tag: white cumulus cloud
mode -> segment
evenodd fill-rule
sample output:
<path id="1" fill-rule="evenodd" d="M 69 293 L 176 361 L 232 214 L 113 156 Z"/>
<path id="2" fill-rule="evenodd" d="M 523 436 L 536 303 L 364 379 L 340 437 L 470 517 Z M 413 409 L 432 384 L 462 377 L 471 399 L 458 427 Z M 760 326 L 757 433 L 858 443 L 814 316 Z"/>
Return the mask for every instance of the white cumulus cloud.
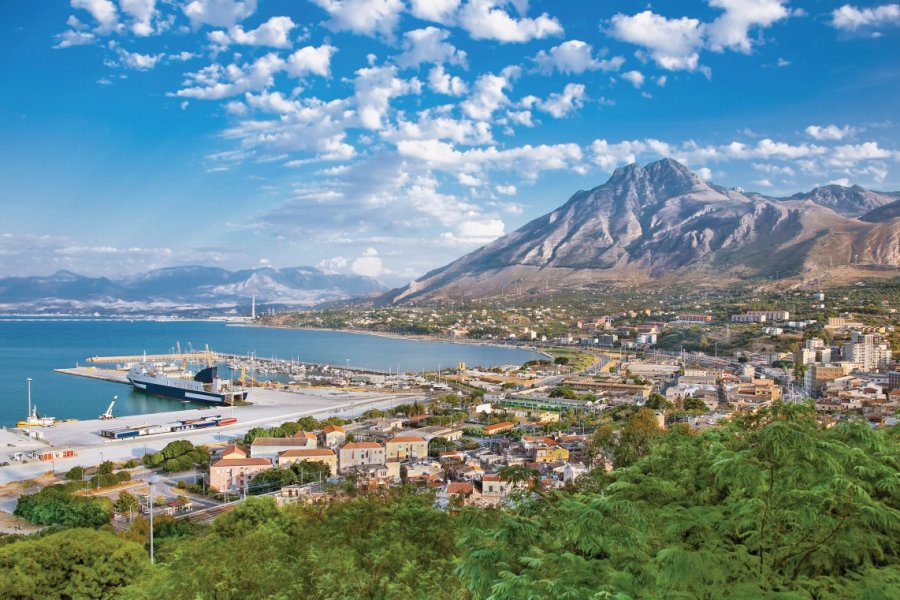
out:
<path id="1" fill-rule="evenodd" d="M 401 14 L 405 7 L 403 0 L 310 0 L 330 14 L 330 20 L 326 22 L 327 26 L 336 31 L 345 31 L 370 36 L 380 35 L 388 39 L 392 39 Z"/>
<path id="2" fill-rule="evenodd" d="M 853 5 L 847 4 L 833 11 L 831 23 L 834 28 L 850 32 L 866 31 L 875 31 L 886 28 L 900 26 L 900 5 L 892 3 L 868 8 L 859 8 Z"/>
<path id="3" fill-rule="evenodd" d="M 255 13 L 257 6 L 257 0 L 193 0 L 184 5 L 183 12 L 195 27 L 199 25 L 207 25 L 217 27 L 231 27 Z"/>
<path id="4" fill-rule="evenodd" d="M 580 40 L 569 40 L 547 51 L 542 50 L 532 59 L 537 63 L 539 71 L 548 75 L 554 71 L 565 74 L 579 74 L 588 71 L 600 70 L 604 72 L 617 71 L 624 62 L 624 58 L 619 56 L 602 60 L 595 58 L 591 45 Z"/>
<path id="5" fill-rule="evenodd" d="M 474 40 L 486 39 L 504 42 L 526 42 L 531 40 L 563 35 L 564 29 L 557 19 L 544 13 L 535 18 L 515 18 L 507 12 L 506 7 L 510 2 L 503 0 L 469 0 L 459 13 L 459 25 L 466 30 Z"/>

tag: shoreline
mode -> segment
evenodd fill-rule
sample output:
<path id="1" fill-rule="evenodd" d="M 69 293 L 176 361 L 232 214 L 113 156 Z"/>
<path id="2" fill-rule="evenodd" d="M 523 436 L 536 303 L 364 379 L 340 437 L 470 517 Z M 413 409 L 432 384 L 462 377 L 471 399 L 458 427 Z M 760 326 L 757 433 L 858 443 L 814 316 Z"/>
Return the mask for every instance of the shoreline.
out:
<path id="1" fill-rule="evenodd" d="M 535 347 L 525 347 L 509 344 L 483 342 L 472 340 L 444 338 L 431 335 L 421 334 L 404 334 L 354 329 L 342 329 L 311 327 L 296 327 L 276 325 L 267 325 L 255 324 L 236 324 L 231 326 L 254 327 L 264 329 L 273 329 L 307 331 L 340 333 L 356 335 L 362 335 L 409 341 L 415 341 L 490 347 L 509 350 L 518 350 L 535 353 L 548 357 L 552 357 L 548 353 Z"/>

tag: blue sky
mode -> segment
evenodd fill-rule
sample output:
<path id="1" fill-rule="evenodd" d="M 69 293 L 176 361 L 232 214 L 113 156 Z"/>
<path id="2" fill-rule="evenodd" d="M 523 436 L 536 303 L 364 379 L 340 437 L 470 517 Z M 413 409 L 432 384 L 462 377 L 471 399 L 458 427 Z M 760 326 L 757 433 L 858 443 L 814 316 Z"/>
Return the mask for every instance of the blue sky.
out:
<path id="1" fill-rule="evenodd" d="M 0 4 L 2 26 L 0 136 L 0 275 L 49 274 L 61 267 L 85 274 L 115 276 L 176 264 L 203 264 L 227 267 L 317 265 L 326 270 L 375 276 L 399 284 L 441 265 L 556 207 L 577 190 L 601 185 L 617 166 L 671 155 L 713 182 L 783 196 L 831 182 L 900 190 L 900 6 L 894 3 L 763 0 L 715 0 L 679 2 L 488 0 L 46 0 Z"/>

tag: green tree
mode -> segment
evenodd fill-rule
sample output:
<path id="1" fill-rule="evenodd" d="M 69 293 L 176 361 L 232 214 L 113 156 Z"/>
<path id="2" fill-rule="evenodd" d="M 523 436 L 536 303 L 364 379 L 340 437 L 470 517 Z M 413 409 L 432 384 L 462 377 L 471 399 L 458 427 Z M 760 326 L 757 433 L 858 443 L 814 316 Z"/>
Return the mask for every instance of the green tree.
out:
<path id="1" fill-rule="evenodd" d="M 0 596 L 6 600 L 28 600 L 38 598 L 50 598 L 66 599 L 85 598 L 106 599 L 119 598 L 124 587 L 140 579 L 145 574 L 148 564 L 144 551 L 138 544 L 120 539 L 110 532 L 81 529 L 74 529 L 40 537 L 30 538 L 0 547 Z"/>
<path id="2" fill-rule="evenodd" d="M 165 458 L 162 453 L 149 453 L 144 455 L 142 459 L 143 465 L 149 468 L 154 468 L 158 466 L 164 462 Z"/>
<path id="3" fill-rule="evenodd" d="M 65 527 L 98 527 L 109 522 L 113 511 L 111 501 L 106 497 L 74 496 L 61 485 L 51 485 L 34 494 L 21 496 L 17 503 L 14 514 L 36 524 L 49 525 L 57 525 Z"/>
<path id="4" fill-rule="evenodd" d="M 72 481 L 79 481 L 83 480 L 85 475 L 85 471 L 84 467 L 79 466 L 75 466 L 65 473 L 65 479 Z"/>
<path id="5" fill-rule="evenodd" d="M 686 411 L 702 412 L 706 412 L 708 409 L 705 403 L 702 399 L 689 396 L 684 398 L 682 404 L 682 408 Z"/>
<path id="6" fill-rule="evenodd" d="M 831 429 L 820 429 L 810 407 L 777 404 L 772 410 L 694 435 L 679 426 L 657 435 L 644 455 L 602 480 L 588 480 L 571 494 L 562 494 L 503 513 L 495 528 L 466 530 L 460 540 L 463 552 L 458 572 L 474 596 L 500 600 L 524 598 L 885 598 L 900 596 L 900 564 L 896 540 L 900 538 L 900 450 L 896 432 L 872 430 L 865 422 L 845 422 Z"/>
<path id="7" fill-rule="evenodd" d="M 298 481 L 297 476 L 292 469 L 280 469 L 274 468 L 259 473 L 255 475 L 249 485 L 251 493 L 258 494 L 269 492 L 285 486 L 294 484 Z"/>
<path id="8" fill-rule="evenodd" d="M 661 436 L 662 431 L 658 424 L 655 414 L 647 408 L 641 408 L 627 421 L 620 433 L 618 442 L 613 451 L 614 464 L 617 468 L 628 466 L 649 453 L 654 443 Z"/>
<path id="9" fill-rule="evenodd" d="M 109 460 L 101 462 L 97 469 L 97 473 L 101 475 L 107 475 L 112 473 L 114 468 L 114 464 Z"/>
<path id="10" fill-rule="evenodd" d="M 428 443 L 428 451 L 430 456 L 435 457 L 439 456 L 441 452 L 451 451 L 456 448 L 456 444 L 443 437 L 434 437 Z"/>
<path id="11" fill-rule="evenodd" d="M 291 469 L 295 474 L 299 483 L 307 483 L 317 481 L 324 481 L 332 475 L 330 466 L 323 462 L 319 461 L 297 461 L 291 465 Z"/>
<path id="12" fill-rule="evenodd" d="M 138 512 L 139 504 L 137 497 L 126 491 L 121 491 L 119 494 L 117 499 L 114 504 L 114 509 L 120 513 L 129 513 Z"/>

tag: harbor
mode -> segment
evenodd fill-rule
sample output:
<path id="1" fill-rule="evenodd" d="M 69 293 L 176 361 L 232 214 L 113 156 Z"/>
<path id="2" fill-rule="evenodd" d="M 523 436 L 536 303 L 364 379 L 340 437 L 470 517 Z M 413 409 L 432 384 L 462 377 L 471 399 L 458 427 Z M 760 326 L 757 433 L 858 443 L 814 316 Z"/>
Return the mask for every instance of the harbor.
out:
<path id="1" fill-rule="evenodd" d="M 104 460 L 124 461 L 134 458 L 140 459 L 145 453 L 158 451 L 174 439 L 187 439 L 196 445 L 223 443 L 242 436 L 251 428 L 276 425 L 308 415 L 322 419 L 332 416 L 353 418 L 372 408 L 387 408 L 399 404 L 425 400 L 426 395 L 421 393 L 388 393 L 314 389 L 288 391 L 262 388 L 253 391 L 255 402 L 247 406 L 204 408 L 119 417 L 113 421 L 98 418 L 73 422 L 59 422 L 50 427 L 33 428 L 40 431 L 41 439 L 30 439 L 23 430 L 10 429 L 2 431 L 0 461 L 11 463 L 0 469 L 0 484 L 33 478 L 52 470 L 65 471 L 76 465 L 97 464 Z M 235 418 L 236 422 L 221 426 L 179 431 L 126 439 L 113 439 L 101 436 L 104 430 L 163 426 L 176 421 L 206 420 L 216 415 L 224 419 Z M 50 461 L 33 460 L 26 462 L 12 460 L 15 453 L 54 449 L 74 449 L 75 455 Z"/>

